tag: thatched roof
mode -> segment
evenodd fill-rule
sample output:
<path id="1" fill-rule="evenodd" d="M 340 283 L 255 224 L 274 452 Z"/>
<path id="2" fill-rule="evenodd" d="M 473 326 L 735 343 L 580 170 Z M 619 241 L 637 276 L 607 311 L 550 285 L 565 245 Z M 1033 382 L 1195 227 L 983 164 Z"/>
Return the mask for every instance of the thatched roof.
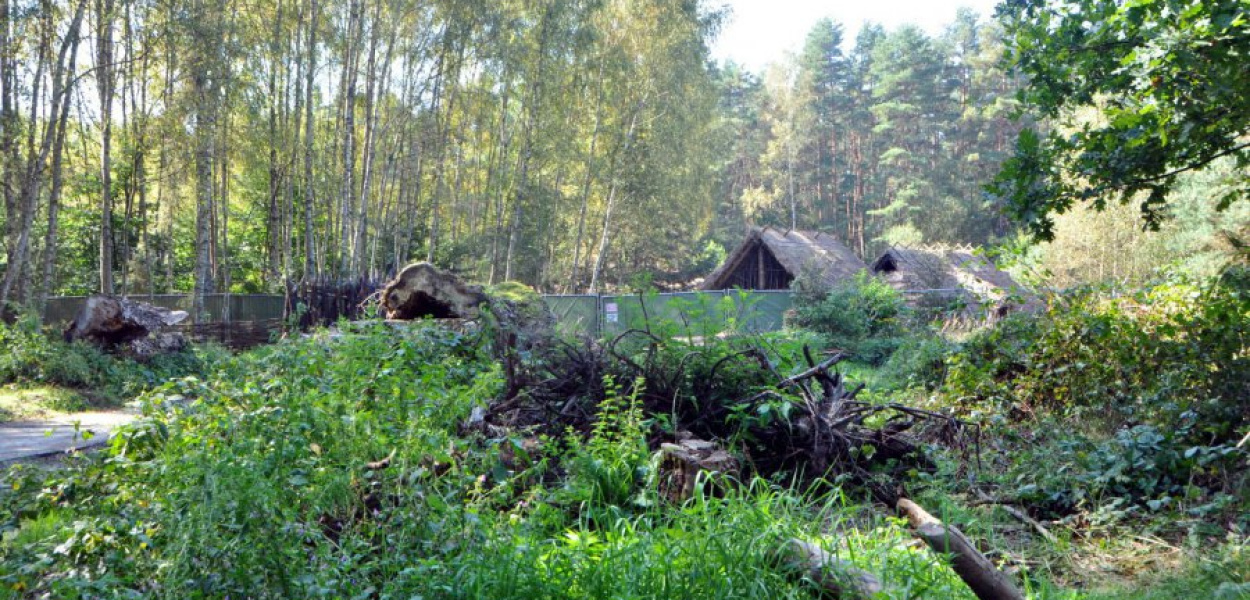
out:
<path id="1" fill-rule="evenodd" d="M 750 257 L 757 256 L 756 251 L 762 249 L 766 255 L 760 259 L 772 264 L 772 258 L 788 277 L 787 283 L 802 273 L 809 272 L 817 273 L 825 283 L 831 286 L 868 268 L 866 264 L 848 248 L 831 235 L 819 232 L 752 227 L 746 238 L 727 258 L 724 264 L 711 274 L 701 287 L 706 290 L 728 289 L 734 287 L 735 280 L 740 282 L 750 278 L 742 277 L 756 268 L 756 264 L 747 264 Z"/>
<path id="2" fill-rule="evenodd" d="M 1027 291 L 1008 274 L 1000 270 L 986 258 L 974 254 L 970 247 L 934 247 L 914 248 L 892 247 L 872 264 L 872 272 L 900 290 L 946 292 L 966 291 L 981 301 L 999 302 L 1011 295 L 1027 295 Z"/>

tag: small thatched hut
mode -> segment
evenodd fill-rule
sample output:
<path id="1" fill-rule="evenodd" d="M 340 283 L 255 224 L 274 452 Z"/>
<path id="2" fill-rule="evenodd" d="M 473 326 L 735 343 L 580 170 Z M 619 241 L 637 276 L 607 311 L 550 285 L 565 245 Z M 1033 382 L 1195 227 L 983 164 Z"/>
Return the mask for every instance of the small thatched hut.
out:
<path id="1" fill-rule="evenodd" d="M 806 231 L 752 227 L 745 240 L 729 255 L 724 264 L 711 274 L 700 287 L 705 290 L 739 289 L 770 290 L 789 289 L 794 279 L 802 273 L 815 273 L 827 284 L 831 286 L 867 269 L 867 265 L 847 247 L 828 234 Z"/>
<path id="2" fill-rule="evenodd" d="M 892 247 L 874 261 L 871 268 L 873 273 L 898 290 L 935 297 L 963 297 L 975 304 L 1001 306 L 1008 304 L 1027 304 L 1033 296 L 1005 272 L 1000 270 L 986 258 L 974 254 L 971 248 L 930 247 L 920 248 Z"/>

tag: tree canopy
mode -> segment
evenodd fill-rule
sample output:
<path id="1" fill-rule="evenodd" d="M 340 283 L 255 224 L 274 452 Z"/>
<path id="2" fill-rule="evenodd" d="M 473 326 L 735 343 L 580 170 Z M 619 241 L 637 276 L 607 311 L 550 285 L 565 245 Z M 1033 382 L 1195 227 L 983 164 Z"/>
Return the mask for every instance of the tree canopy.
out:
<path id="1" fill-rule="evenodd" d="M 1019 93 L 1024 104 L 1052 125 L 1043 133 L 1028 129 L 1019 137 L 1016 152 L 988 189 L 1005 200 L 1009 213 L 1026 223 L 1036 238 L 1053 238 L 1053 214 L 1065 212 L 1078 202 L 1090 202 L 1099 210 L 1110 200 L 1139 203 L 1145 225 L 1155 230 L 1167 213 L 1168 195 L 1182 173 L 1203 168 L 1222 156 L 1231 156 L 1238 167 L 1217 195 L 1220 208 L 1245 197 L 1250 185 L 1245 169 L 1250 163 L 1250 4 L 1243 0 L 1081 0 L 1067 3 L 1041 0 L 1009 0 L 1000 6 L 998 16 L 1005 30 L 1008 62 L 1029 79 Z"/>

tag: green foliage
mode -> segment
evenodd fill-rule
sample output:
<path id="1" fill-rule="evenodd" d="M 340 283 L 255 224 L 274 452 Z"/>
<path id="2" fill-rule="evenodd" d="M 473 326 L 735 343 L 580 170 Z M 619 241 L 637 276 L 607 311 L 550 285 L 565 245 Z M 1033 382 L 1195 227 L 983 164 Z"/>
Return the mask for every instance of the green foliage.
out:
<path id="1" fill-rule="evenodd" d="M 608 394 L 585 438 L 569 435 L 562 453 L 549 438 L 535 446 L 509 436 L 487 439 L 457 431 L 472 409 L 500 396 L 503 377 L 479 339 L 427 324 L 404 330 L 367 325 L 290 340 L 217 363 L 206 376 L 175 379 L 143 396 L 144 418 L 118 434 L 103 457 L 84 456 L 58 472 L 16 466 L 0 477 L 0 595 L 65 597 L 290 598 L 344 597 L 507 598 L 815 598 L 819 590 L 781 565 L 776 552 L 792 537 L 816 542 L 910 597 L 972 598 L 942 559 L 915 543 L 899 520 L 850 504 L 836 489 L 804 496 L 758 479 L 718 490 L 716 498 L 703 488 L 678 507 L 650 498 L 648 435 L 664 413 L 647 403 L 691 393 L 713 371 L 722 371 L 734 387 L 717 392 L 740 401 L 757 377 L 775 383 L 775 375 L 745 349 L 768 347 L 780 373 L 802 368 L 801 344 L 811 340 L 774 336 L 693 344 L 668 338 L 649 360 L 643 343 L 627 355 L 628 337 L 617 350 L 639 363 L 667 366 L 664 376 L 622 387 L 607 379 Z M 1007 489 L 1031 498 L 1031 484 L 1055 494 L 1084 486 L 1087 499 L 1121 494 L 1141 511 L 1226 511 L 1228 499 L 1196 497 L 1193 492 L 1230 456 L 1215 446 L 1177 453 L 1162 428 L 1139 428 L 1106 443 L 1053 453 L 1083 479 L 1015 480 Z M 744 429 L 760 431 L 776 424 L 766 412 L 785 410 L 783 403 L 739 405 Z M 1139 482 L 1106 472 L 1119 462 L 1150 477 Z M 1080 598 L 1037 585 L 1030 590 L 1037 598 Z"/>
<path id="2" fill-rule="evenodd" d="M 566 465 L 568 472 L 566 485 L 573 500 L 583 504 L 591 511 L 598 509 L 622 509 L 646 501 L 638 497 L 640 486 L 646 479 L 649 455 L 647 440 L 648 427 L 644 420 L 638 397 L 646 385 L 642 379 L 634 380 L 627 395 L 609 375 L 604 382 L 606 392 L 604 400 L 600 403 L 597 419 L 589 437 L 584 442 L 573 432 L 568 437 L 570 449 Z"/>
<path id="3" fill-rule="evenodd" d="M 12 325 L 0 324 L 0 347 L 7 349 L 0 357 L 0 384 L 17 384 L 21 386 L 60 386 L 78 391 L 89 399 L 110 403 L 135 395 L 172 377 L 201 372 L 214 362 L 222 359 L 225 351 L 210 345 L 200 346 L 192 350 L 156 357 L 146 363 L 107 354 L 96 347 L 82 342 L 67 343 L 43 333 L 34 319 L 23 319 Z"/>
<path id="4" fill-rule="evenodd" d="M 989 190 L 1007 201 L 1009 211 L 1043 240 L 1053 237 L 1051 213 L 1063 213 L 1076 202 L 1090 201 L 1100 210 L 1109 199 L 1139 203 L 1147 226 L 1158 226 L 1179 173 L 1204 167 L 1221 156 L 1232 156 L 1240 171 L 1215 201 L 1221 208 L 1244 196 L 1250 183 L 1245 174 L 1250 158 L 1244 135 L 1250 130 L 1250 81 L 1244 59 L 1250 48 L 1250 21 L 1243 0 L 1192 1 L 1188 0 L 1143 1 L 1089 0 L 1077 3 L 1052 3 L 1039 0 L 1014 0 L 1004 3 L 997 12 L 1006 32 L 1008 61 L 1031 82 L 1019 95 L 1027 107 L 1058 125 L 1045 135 L 1029 131 L 1020 136 L 1015 156 L 1007 162 Z M 1092 118 L 1081 118 L 1080 108 L 1097 114 Z"/>
<path id="5" fill-rule="evenodd" d="M 893 389 L 902 389 L 917 387 L 930 391 L 938 389 L 945 380 L 947 371 L 947 360 L 956 347 L 941 336 L 929 333 L 906 337 L 882 367 L 882 372 L 876 380 Z"/>
<path id="6" fill-rule="evenodd" d="M 142 593 L 156 584 L 180 597 L 264 597 L 317 596 L 317 589 L 349 589 L 347 575 L 355 563 L 345 558 L 395 527 L 410 534 L 426 527 L 417 515 L 432 516 L 470 498 L 490 499 L 477 476 L 501 470 L 496 454 L 468 457 L 450 435 L 473 407 L 499 392 L 500 374 L 479 349 L 462 336 L 431 326 L 400 334 L 381 326 L 358 332 L 280 344 L 222 363 L 206 379 L 177 379 L 143 396 L 145 418 L 117 433 L 106 456 L 36 483 L 28 471 L 9 474 L 0 503 L 14 509 L 0 528 L 19 531 L 54 507 L 65 507 L 83 521 L 83 534 L 71 537 L 72 551 L 54 554 L 59 567 L 37 560 L 38 545 L 0 545 L 0 584 L 8 590 L 17 585 L 49 590 L 62 597 L 77 588 Z M 366 464 L 392 454 L 391 468 L 367 469 Z M 57 574 L 71 564 L 78 570 L 69 578 Z"/>
<path id="7" fill-rule="evenodd" d="M 1190 284 L 1164 284 L 1130 296 L 1108 297 L 1090 290 L 1075 292 L 1056 300 L 1046 314 L 1036 317 L 1017 315 L 969 339 L 949 363 L 948 390 L 951 395 L 1004 412 L 1050 410 L 1096 421 L 1113 428 L 1122 423 L 1151 423 L 1169 427 L 1190 424 L 1196 440 L 1230 440 L 1248 421 L 1241 400 L 1247 397 L 1246 325 L 1250 318 L 1243 272 L 1239 270 L 1204 289 Z"/>
<path id="8" fill-rule="evenodd" d="M 908 310 L 902 295 L 883 281 L 862 272 L 855 277 L 830 290 L 802 277 L 795 281 L 795 313 L 788 325 L 813 331 L 823 337 L 827 346 L 845 351 L 852 358 L 874 364 L 881 364 L 902 344 L 904 337 L 904 320 Z"/>
<path id="9" fill-rule="evenodd" d="M 1144 231 L 1135 215 L 1137 206 L 1113 205 L 1098 210 L 1090 206 L 1076 206 L 1060 215 L 1054 215 L 1054 240 L 1033 245 L 1021 252 L 1023 275 L 1042 275 L 1038 285 L 1063 289 L 1081 285 L 1114 285 L 1132 288 L 1148 285 L 1164 274 L 1175 274 L 1200 280 L 1216 277 L 1228 264 L 1245 263 L 1244 236 L 1250 229 L 1250 202 L 1237 203 L 1220 212 L 1211 200 L 1228 179 L 1236 176 L 1236 167 L 1230 159 L 1220 159 L 1199 173 L 1178 175 L 1177 184 L 1168 197 L 1167 221 L 1156 231 Z"/>
<path id="10" fill-rule="evenodd" d="M 1092 511 L 1104 525 L 1129 515 L 1166 510 L 1181 510 L 1190 517 L 1201 517 L 1212 511 L 1225 512 L 1234 499 L 1221 492 L 1236 481 L 1228 478 L 1240 457 L 1232 444 L 1192 445 L 1192 425 L 1177 429 L 1139 425 L 1118 430 L 1108 439 L 1091 439 L 1067 433 L 1054 433 L 1055 440 L 1042 443 L 1041 439 L 1022 446 L 1005 483 L 1010 496 L 1046 517 L 1068 515 L 1080 509 Z"/>
<path id="11" fill-rule="evenodd" d="M 999 27 L 968 10 L 959 10 L 940 36 L 932 36 L 910 24 L 888 30 L 876 25 L 861 26 L 855 40 L 847 39 L 844 25 L 825 18 L 812 23 L 796 57 L 775 63 L 758 76 L 740 73 L 734 65 L 726 65 L 721 75 L 723 133 L 717 141 L 725 159 L 720 176 L 723 197 L 731 200 L 717 214 L 722 242 L 738 241 L 743 222 L 820 231 L 837 236 L 866 255 L 875 255 L 888 242 L 944 242 L 984 244 L 1009 232 L 1011 224 L 1000 217 L 998 199 L 985 196 L 979 188 L 999 166 L 1022 124 L 1011 119 L 1019 104 L 1012 97 L 1023 81 L 1010 76 L 1001 61 L 1003 49 Z"/>
<path id="12" fill-rule="evenodd" d="M 1250 423 L 1244 400 L 1250 395 L 1245 337 L 1250 316 L 1244 270 L 1235 270 L 1204 287 L 1183 283 L 1163 284 L 1124 296 L 1086 289 L 1052 299 L 1051 309 L 1040 315 L 1015 315 L 963 341 L 947 359 L 942 394 L 960 410 L 985 416 L 1013 447 L 1011 462 L 1000 485 L 1039 515 L 1062 516 L 1082 511 L 1102 525 L 1161 511 L 1184 511 L 1190 519 L 1225 513 L 1247 498 L 1230 497 L 1246 484 L 1237 467 L 1242 457 L 1234 447 Z M 1028 439 L 1013 431 L 1023 419 L 1028 423 Z"/>
<path id="13" fill-rule="evenodd" d="M 522 283 L 513 281 L 507 281 L 490 286 L 487 290 L 488 296 L 496 297 L 519 304 L 532 304 L 537 302 L 541 302 L 541 297 L 531 288 Z"/>
<path id="14" fill-rule="evenodd" d="M 954 598 L 968 597 L 956 579 L 928 553 L 904 546 L 905 532 L 891 521 L 876 520 L 870 533 L 825 538 L 826 531 L 854 513 L 837 494 L 816 504 L 758 480 L 715 499 L 701 491 L 682 508 L 636 502 L 649 456 L 637 382 L 626 392 L 615 386 L 587 440 L 571 442 L 568 485 L 550 490 L 495 449 L 454 435 L 472 406 L 500 393 L 500 374 L 472 339 L 431 326 L 402 333 L 386 327 L 282 343 L 221 364 L 206 380 L 179 379 L 145 396 L 145 420 L 121 432 L 106 455 L 55 473 L 15 467 L 0 481 L 0 589 L 22 595 L 294 598 L 355 597 L 368 591 L 381 597 L 595 598 L 623 594 L 660 598 L 812 598 L 816 590 L 777 566 L 776 549 L 792 536 L 818 541 L 903 588 Z M 571 489 L 584 500 L 572 514 L 559 509 Z M 384 467 L 367 464 L 389 456 Z"/>

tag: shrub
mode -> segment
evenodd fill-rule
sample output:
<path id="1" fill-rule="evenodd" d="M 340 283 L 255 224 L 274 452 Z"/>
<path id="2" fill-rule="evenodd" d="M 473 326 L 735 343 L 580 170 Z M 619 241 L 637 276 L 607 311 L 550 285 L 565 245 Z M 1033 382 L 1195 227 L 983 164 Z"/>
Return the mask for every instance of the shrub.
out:
<path id="1" fill-rule="evenodd" d="M 1211 504 L 1201 505 L 1199 501 L 1212 500 L 1208 493 L 1234 486 L 1224 478 L 1236 465 L 1238 457 L 1234 445 L 1190 446 L 1190 426 L 1165 428 L 1148 425 L 1122 428 L 1105 440 L 1091 440 L 1065 433 L 1058 434 L 1054 442 L 1028 444 L 1021 452 L 1009 477 L 1013 497 L 1045 515 L 1065 515 L 1081 507 L 1098 508 L 1104 517 L 1135 511 L 1173 509 L 1184 501 L 1192 505 L 1188 508 L 1196 515 L 1211 508 Z"/>
<path id="2" fill-rule="evenodd" d="M 1210 444 L 1231 440 L 1250 420 L 1243 400 L 1250 395 L 1250 355 L 1246 354 L 1249 313 L 1245 285 L 1233 276 L 1203 288 L 1185 283 L 1160 285 L 1132 295 L 1113 296 L 1090 289 L 1068 294 L 1038 318 L 1020 315 L 1005 320 L 997 327 L 971 337 L 950 361 L 946 389 L 951 396 L 965 399 L 965 407 L 1034 413 L 1039 411 L 1093 418 L 1112 431 L 1126 424 L 1146 423 L 1173 428 L 1189 422 L 1194 444 Z"/>
<path id="3" fill-rule="evenodd" d="M 226 351 L 215 345 L 199 345 L 191 350 L 156 357 L 147 363 L 139 363 L 128 358 L 109 355 L 96 347 L 82 342 L 67 343 L 41 331 L 38 321 L 32 318 L 24 318 L 11 325 L 0 323 L 0 347 L 6 350 L 0 354 L 0 384 L 50 385 L 74 389 L 95 400 L 113 402 L 139 393 L 171 378 L 204 372 L 210 365 L 225 359 Z"/>
<path id="4" fill-rule="evenodd" d="M 886 362 L 877 381 L 892 389 L 902 389 L 912 387 L 920 387 L 929 391 L 937 390 L 945 380 L 947 369 L 946 361 L 956 347 L 940 336 L 931 334 L 906 338 Z"/>
<path id="5" fill-rule="evenodd" d="M 886 283 L 861 272 L 852 279 L 831 290 L 824 290 L 807 276 L 802 276 L 795 281 L 795 310 L 789 324 L 821 335 L 829 346 L 842 350 L 855 359 L 875 364 L 882 364 L 902 343 L 904 332 L 903 319 L 908 311 L 902 295 Z"/>

